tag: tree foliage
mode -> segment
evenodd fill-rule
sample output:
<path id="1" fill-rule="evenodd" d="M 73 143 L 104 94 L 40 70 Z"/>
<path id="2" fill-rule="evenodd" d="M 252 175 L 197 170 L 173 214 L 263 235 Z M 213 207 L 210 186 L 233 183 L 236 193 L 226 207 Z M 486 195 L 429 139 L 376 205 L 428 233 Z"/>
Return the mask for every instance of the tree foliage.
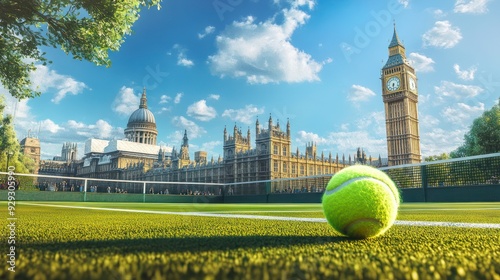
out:
<path id="1" fill-rule="evenodd" d="M 16 173 L 32 173 L 34 170 L 34 163 L 32 159 L 22 153 L 21 152 L 20 145 L 17 139 L 15 131 L 12 123 L 13 119 L 11 115 L 3 116 L 3 111 L 5 107 L 4 97 L 0 95 L 0 171 L 6 171 L 9 166 L 13 166 Z"/>
<path id="2" fill-rule="evenodd" d="M 36 97 L 41 93 L 32 89 L 29 75 L 35 68 L 35 63 L 50 63 L 39 47 L 59 47 L 68 54 L 79 60 L 86 60 L 96 64 L 110 66 L 108 52 L 118 50 L 124 40 L 125 36 L 130 34 L 133 23 L 138 19 L 141 8 L 155 6 L 159 9 L 161 0 L 0 0 L 0 83 L 17 99 Z"/>
<path id="3" fill-rule="evenodd" d="M 432 155 L 424 158 L 424 161 L 427 162 L 443 160 L 450 159 L 450 155 L 446 153 L 443 153 L 439 155 Z"/>
<path id="4" fill-rule="evenodd" d="M 485 154 L 500 152 L 500 98 L 499 103 L 493 106 L 493 108 L 484 112 L 481 116 L 474 120 L 469 132 L 464 137 L 464 144 L 451 153 L 452 158 Z"/>

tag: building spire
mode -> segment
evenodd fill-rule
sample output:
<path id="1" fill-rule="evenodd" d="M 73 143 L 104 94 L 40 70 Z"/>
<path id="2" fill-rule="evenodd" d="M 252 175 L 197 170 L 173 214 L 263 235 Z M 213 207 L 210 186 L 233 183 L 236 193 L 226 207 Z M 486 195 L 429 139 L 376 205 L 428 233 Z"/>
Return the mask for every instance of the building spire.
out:
<path id="1" fill-rule="evenodd" d="M 147 109 L 147 103 L 146 90 L 147 89 L 143 88 L 143 92 L 140 100 L 140 104 L 139 108 L 146 109 Z"/>
<path id="2" fill-rule="evenodd" d="M 398 36 L 396 28 L 396 24 L 394 21 L 394 31 L 392 39 L 390 43 L 389 48 L 394 47 L 400 45 L 398 46 L 404 47 L 404 46 L 401 42 Z"/>
<path id="3" fill-rule="evenodd" d="M 187 131 L 186 129 L 183 137 L 183 142 L 182 146 L 184 147 L 188 147 L 189 146 L 188 143 Z"/>
<path id="4" fill-rule="evenodd" d="M 389 56 L 389 57 L 386 63 L 382 69 L 384 70 L 385 69 L 404 64 L 410 65 L 406 59 L 406 53 L 404 45 L 403 45 L 398 36 L 396 28 L 396 24 L 394 22 L 394 31 L 393 36 L 388 48 Z"/>

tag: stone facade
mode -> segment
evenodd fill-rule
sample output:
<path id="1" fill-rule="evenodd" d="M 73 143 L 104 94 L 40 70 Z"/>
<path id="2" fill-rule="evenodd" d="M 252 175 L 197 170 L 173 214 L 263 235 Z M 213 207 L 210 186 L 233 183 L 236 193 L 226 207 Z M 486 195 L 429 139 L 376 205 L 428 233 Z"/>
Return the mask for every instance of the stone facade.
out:
<path id="1" fill-rule="evenodd" d="M 144 165 L 135 166 L 122 171 L 123 179 L 134 180 L 178 182 L 231 183 L 305 177 L 310 176 L 319 176 L 316 179 L 296 180 L 285 183 L 271 186 L 273 191 L 305 189 L 311 192 L 311 188 L 318 191 L 326 185 L 329 176 L 320 176 L 335 173 L 347 166 L 362 161 L 368 163 L 365 156 L 360 153 L 358 158 L 346 160 L 344 155 L 341 160 L 337 154 L 334 158 L 331 153 L 327 155 L 317 153 L 316 143 L 308 143 L 305 150 L 302 154 L 299 149 L 292 151 L 290 122 L 287 122 L 285 131 L 281 130 L 279 122 L 275 124 L 270 116 L 267 125 L 264 129 L 257 120 L 255 126 L 255 147 L 252 149 L 250 128 L 245 134 L 235 125 L 231 135 L 225 127 L 223 135 L 224 142 L 223 147 L 224 158 L 206 160 L 202 157 L 195 157 L 194 161 L 189 160 L 188 140 L 186 132 L 179 154 L 174 147 L 170 158 L 165 162 L 157 162 L 156 166 L 149 169 Z M 248 188 L 248 194 L 259 192 L 258 188 Z M 195 154 L 204 155 L 207 153 L 202 151 Z"/>
<path id="2" fill-rule="evenodd" d="M 38 138 L 32 137 L 29 135 L 20 141 L 21 151 L 23 154 L 33 159 L 35 166 L 34 170 L 34 174 L 38 174 L 40 167 L 40 155 L 41 157 L 40 141 Z"/>

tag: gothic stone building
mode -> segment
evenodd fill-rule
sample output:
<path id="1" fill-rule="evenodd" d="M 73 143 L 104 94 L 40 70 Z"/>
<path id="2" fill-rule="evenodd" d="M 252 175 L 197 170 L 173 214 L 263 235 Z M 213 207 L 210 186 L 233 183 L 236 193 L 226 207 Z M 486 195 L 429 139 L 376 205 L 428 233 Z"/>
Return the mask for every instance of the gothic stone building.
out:
<path id="1" fill-rule="evenodd" d="M 195 152 L 195 158 L 192 162 L 189 157 L 189 147 L 187 133 L 185 132 L 182 145 L 179 152 L 173 148 L 168 164 L 161 164 L 144 172 L 140 179 L 148 181 L 195 182 L 216 183 L 232 183 L 303 177 L 307 176 L 319 176 L 314 178 L 300 180 L 286 180 L 270 185 L 262 184 L 245 188 L 238 188 L 236 194 L 250 194 L 263 191 L 267 187 L 267 191 L 286 192 L 301 191 L 322 191 L 329 178 L 322 175 L 335 173 L 354 162 L 350 158 L 348 163 L 344 157 L 340 161 L 337 154 L 334 159 L 330 152 L 327 156 L 323 152 L 319 154 L 314 143 L 307 144 L 305 151 L 301 153 L 299 149 L 292 151 L 290 124 L 288 120 L 285 131 L 281 129 L 279 122 L 275 125 L 270 115 L 267 125 L 264 129 L 257 120 L 255 124 L 255 145 L 252 149 L 250 128 L 245 135 L 235 124 L 232 135 L 225 128 L 223 134 L 223 158 L 207 160 L 205 151 Z M 133 179 L 137 174 L 137 168 L 123 171 L 124 179 Z M 142 165 L 138 168 L 141 172 Z"/>
<path id="2" fill-rule="evenodd" d="M 255 124 L 255 140 L 252 148 L 250 128 L 245 135 L 235 124 L 231 135 L 224 127 L 223 138 L 223 157 L 208 160 L 206 151 L 196 151 L 194 159 L 190 158 L 189 142 L 187 131 L 184 132 L 182 143 L 179 149 L 156 145 L 157 130 L 154 115 L 147 107 L 146 93 L 144 90 L 139 108 L 130 117 L 125 132 L 126 140 L 112 140 L 90 139 L 86 142 L 84 158 L 77 163 L 75 175 L 79 177 L 144 181 L 213 183 L 231 183 L 317 176 L 317 178 L 294 180 L 284 180 L 278 183 L 256 184 L 252 186 L 236 188 L 234 194 L 244 194 L 261 193 L 265 191 L 288 192 L 299 191 L 322 191 L 330 177 L 323 175 L 336 173 L 341 169 L 356 162 L 366 163 L 366 155 L 359 150 L 356 158 L 346 161 L 344 155 L 341 160 L 337 155 L 318 153 L 315 142 L 307 144 L 304 152 L 292 151 L 290 124 L 288 120 L 284 131 L 278 122 L 274 124 L 271 115 L 266 125 L 261 126 L 258 119 Z M 180 186 L 173 187 L 162 184 L 147 191 L 158 192 L 181 193 L 187 189 Z M 104 186 L 109 184 L 103 181 Z"/>

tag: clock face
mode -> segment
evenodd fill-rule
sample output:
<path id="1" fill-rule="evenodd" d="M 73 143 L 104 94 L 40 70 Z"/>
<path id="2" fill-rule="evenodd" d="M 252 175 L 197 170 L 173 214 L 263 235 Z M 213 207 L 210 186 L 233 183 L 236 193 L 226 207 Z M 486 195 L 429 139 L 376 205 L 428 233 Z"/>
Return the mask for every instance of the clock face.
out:
<path id="1" fill-rule="evenodd" d="M 389 91 L 393 91 L 399 89 L 400 85 L 400 81 L 398 77 L 391 77 L 391 78 L 387 80 L 387 82 L 386 86 Z"/>
<path id="2" fill-rule="evenodd" d="M 416 83 L 414 79 L 415 78 L 410 77 L 409 80 L 409 86 L 411 90 L 415 90 L 416 88 Z"/>

